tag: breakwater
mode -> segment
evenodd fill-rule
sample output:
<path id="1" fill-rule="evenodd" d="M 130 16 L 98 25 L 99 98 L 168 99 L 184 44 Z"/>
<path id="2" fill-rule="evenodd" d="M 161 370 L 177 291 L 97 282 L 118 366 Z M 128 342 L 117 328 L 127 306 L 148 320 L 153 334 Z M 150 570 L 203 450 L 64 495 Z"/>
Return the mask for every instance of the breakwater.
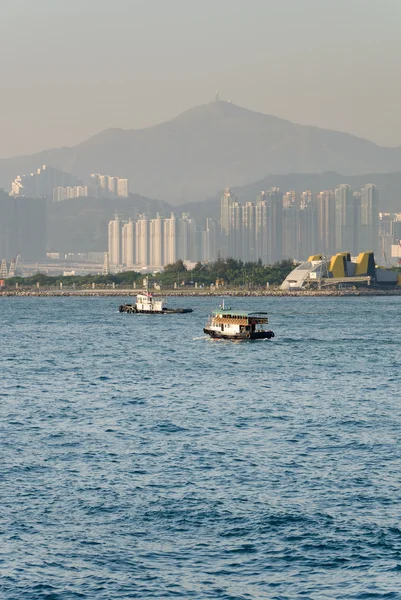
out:
<path id="1" fill-rule="evenodd" d="M 363 289 L 312 290 L 283 291 L 278 289 L 272 290 L 233 290 L 227 289 L 211 290 L 207 289 L 175 290 L 151 291 L 155 297 L 272 297 L 335 297 L 344 296 L 348 297 L 357 296 L 401 296 L 401 288 L 397 289 L 377 289 L 372 288 L 368 289 Z M 94 289 L 72 290 L 36 289 L 32 289 L 4 290 L 0 292 L 0 297 L 117 297 L 135 297 L 139 291 L 131 288 L 127 289 Z"/>

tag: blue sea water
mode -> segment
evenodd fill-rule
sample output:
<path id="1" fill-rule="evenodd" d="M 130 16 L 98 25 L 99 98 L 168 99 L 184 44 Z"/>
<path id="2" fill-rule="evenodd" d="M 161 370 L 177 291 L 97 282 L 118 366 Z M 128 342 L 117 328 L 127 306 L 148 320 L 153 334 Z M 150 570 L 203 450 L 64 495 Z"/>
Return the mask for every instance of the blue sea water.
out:
<path id="1" fill-rule="evenodd" d="M 207 314 L 217 302 L 210 298 L 171 299 L 170 305 L 194 307 L 194 313 L 185 315 L 140 316 L 117 313 L 121 298 L 0 298 L 0 449 L 0 597 L 9 600 L 42 600 L 156 598 L 247 600 L 266 599 L 342 599 L 401 598 L 401 297 L 359 298 L 236 298 L 229 302 L 238 308 L 268 310 L 274 340 L 238 343 L 206 339 L 202 331 Z"/>

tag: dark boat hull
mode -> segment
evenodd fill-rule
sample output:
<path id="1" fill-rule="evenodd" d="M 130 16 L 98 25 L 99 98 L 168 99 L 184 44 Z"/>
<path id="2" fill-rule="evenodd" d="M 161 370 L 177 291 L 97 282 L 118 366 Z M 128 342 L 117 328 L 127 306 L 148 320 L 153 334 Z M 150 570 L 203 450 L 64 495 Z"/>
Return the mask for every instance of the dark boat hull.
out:
<path id="1" fill-rule="evenodd" d="M 211 337 L 217 339 L 243 340 L 245 341 L 250 340 L 270 339 L 276 336 L 273 331 L 246 332 L 242 333 L 234 334 L 227 334 L 223 332 L 219 332 L 208 328 L 204 328 L 203 331 Z"/>
<path id="2" fill-rule="evenodd" d="M 133 314 L 147 314 L 151 315 L 158 314 L 177 314 L 190 313 L 194 310 L 190 308 L 165 308 L 160 311 L 145 311 L 141 310 L 139 312 L 134 305 L 127 304 L 125 305 L 119 305 L 119 312 L 123 312 Z"/>

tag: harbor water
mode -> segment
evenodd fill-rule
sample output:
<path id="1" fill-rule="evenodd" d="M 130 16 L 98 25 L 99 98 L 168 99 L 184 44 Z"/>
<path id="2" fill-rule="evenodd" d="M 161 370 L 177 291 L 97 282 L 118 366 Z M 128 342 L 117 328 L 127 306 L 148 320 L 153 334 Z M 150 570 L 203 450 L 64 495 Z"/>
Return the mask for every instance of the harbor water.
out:
<path id="1" fill-rule="evenodd" d="M 401 598 L 401 297 L 277 298 L 233 298 L 227 303 L 242 310 L 267 310 L 275 339 L 256 342 L 212 341 L 202 333 L 208 313 L 216 304 L 216 298 L 173 298 L 169 305 L 194 308 L 194 313 L 151 316 L 120 314 L 118 308 L 125 298 L 14 298 L 0 298 L 1 345 L 0 426 L 0 598 L 8 600 L 107 600 L 164 598 L 244 600 Z"/>

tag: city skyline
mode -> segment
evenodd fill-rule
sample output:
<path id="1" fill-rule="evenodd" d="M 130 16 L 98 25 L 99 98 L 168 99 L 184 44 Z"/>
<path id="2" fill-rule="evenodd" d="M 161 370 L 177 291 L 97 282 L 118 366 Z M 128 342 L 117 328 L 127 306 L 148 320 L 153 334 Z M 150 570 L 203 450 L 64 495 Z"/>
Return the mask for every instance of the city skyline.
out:
<path id="1" fill-rule="evenodd" d="M 401 241 L 401 213 L 387 217 L 378 211 L 379 192 L 376 186 L 368 183 L 359 190 L 354 190 L 347 184 L 340 185 L 334 190 L 325 190 L 313 195 L 309 190 L 299 193 L 292 191 L 283 193 L 278 188 L 262 191 L 254 201 L 240 202 L 230 188 L 223 190 L 220 201 L 220 222 L 207 217 L 204 228 L 200 228 L 189 213 L 182 213 L 181 217 L 173 213 L 167 218 L 157 214 L 155 218 L 148 215 L 140 215 L 137 220 L 126 220 L 118 215 L 109 223 L 108 252 L 110 267 L 115 270 L 121 267 L 159 269 L 180 259 L 192 262 L 206 262 L 229 258 L 250 262 L 260 261 L 267 266 L 288 259 L 303 262 L 309 256 L 319 254 L 330 256 L 345 251 L 356 257 L 362 251 L 373 251 L 377 260 L 391 258 L 392 247 Z"/>

